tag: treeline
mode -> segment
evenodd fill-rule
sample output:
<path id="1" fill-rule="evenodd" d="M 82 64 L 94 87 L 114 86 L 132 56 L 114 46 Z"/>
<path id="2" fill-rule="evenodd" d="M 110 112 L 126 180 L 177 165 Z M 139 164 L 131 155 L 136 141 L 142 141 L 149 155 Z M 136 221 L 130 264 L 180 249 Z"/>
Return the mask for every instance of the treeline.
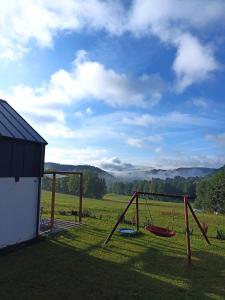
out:
<path id="1" fill-rule="evenodd" d="M 86 197 L 101 199 L 107 192 L 106 184 L 104 179 L 98 177 L 96 173 L 88 171 L 84 171 L 83 174 L 83 195 Z M 75 195 L 79 195 L 80 189 L 80 180 L 78 175 L 70 175 L 66 176 L 61 176 L 56 179 L 56 192 L 67 194 Z M 52 180 L 50 176 L 44 176 L 42 180 L 42 189 L 51 191 L 52 187 Z"/>
<path id="2" fill-rule="evenodd" d="M 132 195 L 133 191 L 139 191 L 157 193 L 180 194 L 188 194 L 193 197 L 196 197 L 195 206 L 203 209 L 207 211 L 216 211 L 220 213 L 225 213 L 225 166 L 210 176 L 203 178 L 195 177 L 185 178 L 178 176 L 172 179 L 168 178 L 164 180 L 160 179 L 155 179 L 149 180 L 128 182 L 116 181 L 110 183 L 107 187 L 104 179 L 99 177 L 96 173 L 85 169 L 83 173 L 84 182 L 83 183 L 83 195 L 86 197 L 101 199 L 106 193 L 114 193 L 124 195 Z M 56 181 L 56 191 L 62 193 L 75 195 L 79 195 L 79 176 L 73 175 L 58 177 Z M 51 177 L 45 176 L 42 181 L 42 188 L 45 190 L 51 190 L 52 181 Z M 157 197 L 158 200 L 166 200 L 168 199 Z M 167 200 L 171 202 L 171 199 Z"/>
<path id="3" fill-rule="evenodd" d="M 186 193 L 192 196 L 196 195 L 195 194 L 196 188 L 197 178 L 190 178 L 186 179 L 178 176 L 173 179 L 166 178 L 166 180 L 158 179 L 153 179 L 149 181 L 140 181 L 126 182 L 118 181 L 110 183 L 107 188 L 105 180 L 103 178 L 99 178 L 97 174 L 93 172 L 87 170 L 83 172 L 83 193 L 85 197 L 95 198 L 100 199 L 107 193 L 112 193 L 124 195 L 132 195 L 133 191 L 138 191 L 160 193 L 182 194 Z M 79 180 L 79 176 L 75 175 L 69 175 L 57 177 L 56 182 L 56 192 L 75 195 L 79 195 L 80 184 Z M 51 191 L 52 186 L 52 181 L 51 176 L 45 176 L 42 180 L 42 189 Z M 160 200 L 160 197 L 157 198 Z"/>
<path id="4" fill-rule="evenodd" d="M 225 166 L 212 175 L 206 178 L 201 179 L 197 184 L 196 192 L 197 194 L 196 206 L 205 210 L 214 211 L 221 213 L 225 213 Z"/>
<path id="5" fill-rule="evenodd" d="M 131 195 L 133 191 L 139 191 L 157 193 L 180 194 L 188 194 L 192 196 L 195 196 L 197 182 L 198 178 L 187 178 L 187 179 L 178 176 L 172 179 L 168 178 L 164 180 L 160 179 L 153 179 L 149 181 L 144 181 L 122 182 L 113 182 L 108 188 L 108 192 L 113 193 L 127 195 Z M 160 197 L 157 198 L 160 199 Z"/>

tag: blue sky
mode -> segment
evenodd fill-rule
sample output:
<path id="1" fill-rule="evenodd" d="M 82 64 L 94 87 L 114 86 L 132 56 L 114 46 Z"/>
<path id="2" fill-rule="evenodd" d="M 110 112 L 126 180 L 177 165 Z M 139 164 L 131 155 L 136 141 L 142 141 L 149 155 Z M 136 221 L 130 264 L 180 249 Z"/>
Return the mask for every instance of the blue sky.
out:
<path id="1" fill-rule="evenodd" d="M 224 94 L 225 38 L 225 2 L 221 0 L 192 0 L 188 1 L 170 0 L 105 1 L 95 0 L 69 0 L 59 1 L 42 0 L 6 1 L 2 0 L 1 4 L 0 31 L 0 97 L 6 100 L 28 120 L 42 135 L 49 143 L 46 150 L 46 161 L 73 164 L 92 164 L 112 171 L 119 168 L 123 170 L 138 168 L 170 168 L 199 166 L 212 167 L 219 167 L 225 164 L 225 98 Z"/>

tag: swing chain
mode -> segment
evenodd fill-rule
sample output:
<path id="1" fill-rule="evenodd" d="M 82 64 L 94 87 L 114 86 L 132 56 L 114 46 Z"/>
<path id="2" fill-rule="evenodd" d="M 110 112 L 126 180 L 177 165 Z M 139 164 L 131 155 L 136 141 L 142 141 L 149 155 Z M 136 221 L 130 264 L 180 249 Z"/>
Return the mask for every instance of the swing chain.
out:
<path id="1" fill-rule="evenodd" d="M 148 202 L 149 197 L 146 197 L 145 200 L 145 205 L 147 209 L 148 215 L 148 220 L 147 218 L 148 225 L 153 225 L 153 220 L 150 210 Z"/>

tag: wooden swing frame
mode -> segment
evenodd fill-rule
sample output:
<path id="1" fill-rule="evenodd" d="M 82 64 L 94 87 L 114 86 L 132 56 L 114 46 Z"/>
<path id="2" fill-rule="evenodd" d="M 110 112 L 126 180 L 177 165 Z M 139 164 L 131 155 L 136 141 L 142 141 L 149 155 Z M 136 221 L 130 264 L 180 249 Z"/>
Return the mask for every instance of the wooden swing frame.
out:
<path id="1" fill-rule="evenodd" d="M 79 185 L 79 210 L 78 214 L 79 220 L 79 224 L 82 224 L 82 215 L 83 197 L 83 173 L 81 172 L 75 172 L 57 171 L 48 171 L 44 172 L 44 175 L 52 175 L 52 181 L 51 200 L 51 213 L 50 224 L 51 230 L 54 226 L 55 220 L 55 206 L 56 182 L 56 175 L 78 175 L 80 180 Z"/>
<path id="2" fill-rule="evenodd" d="M 115 231 L 125 215 L 131 205 L 135 200 L 136 204 L 136 228 L 138 232 L 139 230 L 139 196 L 144 195 L 154 196 L 167 197 L 174 198 L 178 198 L 182 200 L 184 204 L 185 229 L 186 243 L 186 252 L 187 256 L 188 264 L 191 265 L 191 247 L 190 238 L 189 217 L 189 211 L 190 211 L 196 223 L 207 243 L 210 244 L 210 242 L 196 215 L 191 205 L 189 200 L 193 198 L 188 195 L 167 194 L 161 193 L 152 193 L 137 191 L 135 192 L 134 192 L 132 197 L 120 217 L 119 217 L 112 230 L 106 239 L 104 243 L 105 244 L 107 244 L 111 239 Z"/>

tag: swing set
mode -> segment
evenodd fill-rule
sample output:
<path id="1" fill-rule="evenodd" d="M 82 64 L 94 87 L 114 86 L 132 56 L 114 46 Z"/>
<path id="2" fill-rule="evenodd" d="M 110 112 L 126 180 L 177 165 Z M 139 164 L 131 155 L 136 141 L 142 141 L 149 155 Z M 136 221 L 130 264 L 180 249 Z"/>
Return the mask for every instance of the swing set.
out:
<path id="1" fill-rule="evenodd" d="M 193 209 L 189 200 L 192 199 L 189 195 L 163 194 L 165 193 L 150 193 L 146 192 L 136 191 L 127 205 L 123 212 L 118 219 L 109 235 L 108 236 L 103 244 L 107 244 L 111 239 L 118 226 L 121 222 L 132 203 L 135 201 L 136 207 L 136 230 L 134 233 L 139 231 L 139 196 L 157 196 L 164 197 L 177 198 L 182 200 L 184 204 L 184 211 L 185 227 L 186 245 L 186 249 L 188 264 L 191 265 L 191 253 L 190 234 L 191 234 L 189 226 L 189 211 L 190 211 L 196 223 L 207 243 L 210 244 L 210 242 L 208 238 Z M 157 236 L 165 238 L 170 238 L 176 236 L 176 231 L 166 228 L 154 225 L 152 219 L 151 214 L 150 216 L 151 222 L 145 226 L 145 229 L 151 233 Z M 129 229 L 124 229 L 127 230 Z"/>

